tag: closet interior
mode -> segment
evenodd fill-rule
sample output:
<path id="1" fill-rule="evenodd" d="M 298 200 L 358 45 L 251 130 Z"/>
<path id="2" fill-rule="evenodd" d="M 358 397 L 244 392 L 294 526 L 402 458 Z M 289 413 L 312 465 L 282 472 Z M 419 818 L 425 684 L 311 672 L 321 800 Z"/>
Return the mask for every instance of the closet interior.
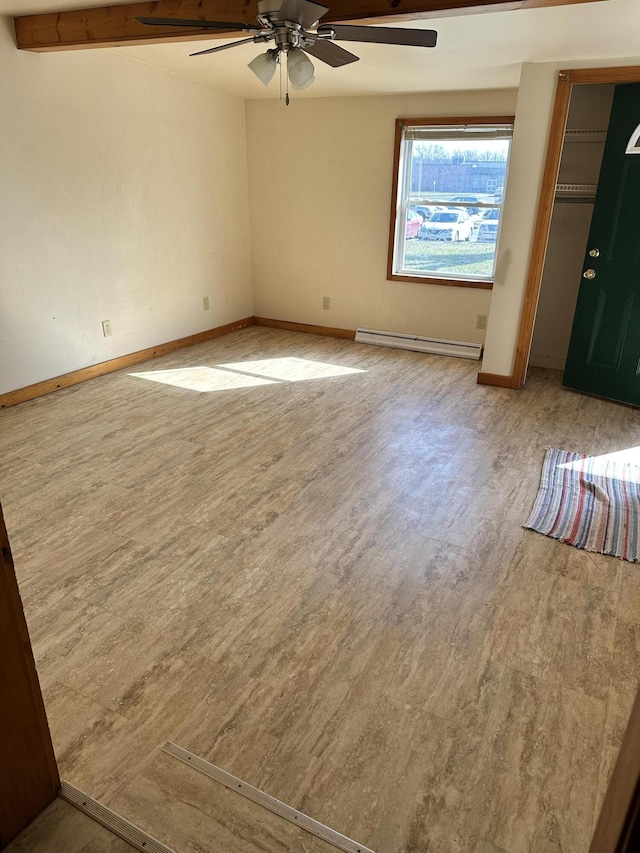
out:
<path id="1" fill-rule="evenodd" d="M 537 312 L 529 365 L 564 370 L 580 283 L 587 243 L 615 88 L 614 84 L 582 84 L 573 87 L 561 160 L 553 214 Z"/>

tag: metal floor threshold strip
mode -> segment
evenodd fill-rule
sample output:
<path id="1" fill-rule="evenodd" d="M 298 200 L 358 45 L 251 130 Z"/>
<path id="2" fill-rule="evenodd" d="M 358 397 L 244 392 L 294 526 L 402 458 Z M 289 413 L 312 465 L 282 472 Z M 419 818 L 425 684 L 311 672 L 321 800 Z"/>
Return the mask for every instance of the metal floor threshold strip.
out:
<path id="1" fill-rule="evenodd" d="M 58 794 L 60 798 L 72 805 L 138 850 L 144 853 L 177 853 L 174 849 L 162 843 L 135 825 L 69 783 L 62 780 Z"/>
<path id="2" fill-rule="evenodd" d="M 258 789 L 198 756 L 171 742 L 167 742 L 163 747 L 163 751 L 248 799 L 323 840 L 346 853 L 375 853 L 371 849 L 355 841 Z"/>

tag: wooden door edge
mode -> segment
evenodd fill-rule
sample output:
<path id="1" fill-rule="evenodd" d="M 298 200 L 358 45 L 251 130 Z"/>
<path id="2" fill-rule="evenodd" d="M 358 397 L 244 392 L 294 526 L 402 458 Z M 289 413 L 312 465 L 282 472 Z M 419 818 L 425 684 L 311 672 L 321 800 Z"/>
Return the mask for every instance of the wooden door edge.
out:
<path id="1" fill-rule="evenodd" d="M 632 853 L 632 836 L 640 832 L 640 690 L 636 697 L 599 817 L 588 853 Z"/>
<path id="2" fill-rule="evenodd" d="M 2 749 L 5 761 L 0 779 L 0 847 L 8 843 L 54 800 L 60 785 L 60 779 L 27 626 L 14 568 L 4 517 L 0 505 L 0 572 L 8 600 L 4 609 L 6 620 L 2 627 L 4 641 L 8 643 L 9 653 L 3 647 L 3 682 L 10 685 L 9 696 L 2 698 L 6 703 L 3 714 L 11 724 L 10 729 L 19 739 L 23 753 L 12 751 L 14 741 L 8 742 L 6 732 Z M 27 792 L 26 796 L 16 795 L 17 791 Z M 30 748 L 24 754 L 24 744 L 29 744 Z M 13 705 L 12 698 L 17 700 Z"/>

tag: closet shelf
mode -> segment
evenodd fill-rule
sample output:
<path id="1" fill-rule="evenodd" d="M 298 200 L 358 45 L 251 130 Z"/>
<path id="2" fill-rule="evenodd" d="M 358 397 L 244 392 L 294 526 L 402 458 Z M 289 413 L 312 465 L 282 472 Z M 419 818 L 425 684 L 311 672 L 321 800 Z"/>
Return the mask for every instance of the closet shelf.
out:
<path id="1" fill-rule="evenodd" d="M 576 143 L 605 143 L 607 134 L 607 130 L 595 129 L 567 129 L 565 132 L 565 142 Z"/>
<path id="2" fill-rule="evenodd" d="M 555 201 L 562 203 L 593 203 L 596 196 L 597 184 L 571 183 L 560 183 L 556 185 L 556 192 Z"/>

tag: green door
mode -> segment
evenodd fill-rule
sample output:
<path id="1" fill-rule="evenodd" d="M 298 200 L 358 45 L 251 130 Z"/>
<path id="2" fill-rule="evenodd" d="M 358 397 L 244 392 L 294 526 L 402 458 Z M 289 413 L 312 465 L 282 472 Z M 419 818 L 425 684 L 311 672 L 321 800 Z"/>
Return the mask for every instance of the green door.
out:
<path id="1" fill-rule="evenodd" d="M 566 387 L 640 407 L 640 84 L 616 85 L 615 94 L 589 237 L 563 381 Z"/>

